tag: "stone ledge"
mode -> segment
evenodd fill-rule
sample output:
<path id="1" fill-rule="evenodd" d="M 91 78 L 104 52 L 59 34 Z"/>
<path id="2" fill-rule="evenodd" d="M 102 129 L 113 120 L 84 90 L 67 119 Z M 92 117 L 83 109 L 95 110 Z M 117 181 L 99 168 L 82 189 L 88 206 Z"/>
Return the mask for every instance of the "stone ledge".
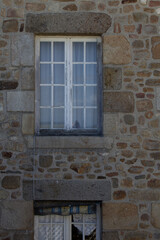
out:
<path id="1" fill-rule="evenodd" d="M 54 13 L 32 14 L 27 14 L 26 19 L 26 32 L 41 34 L 91 34 L 89 35 L 98 34 L 102 34 L 106 32 L 109 28 L 111 25 L 111 18 L 109 15 L 102 13 L 90 13 L 83 12 L 79 13 Z"/>
<path id="2" fill-rule="evenodd" d="M 34 141 L 32 141 L 34 140 L 29 138 L 27 142 L 28 142 L 28 147 L 31 148 L 35 147 L 36 148 L 51 149 L 49 148 L 56 149 L 61 149 L 59 148 L 66 149 L 104 149 L 108 150 L 112 149 L 113 145 L 113 138 L 111 137 L 105 137 L 91 136 L 93 137 L 85 136 L 40 136 L 36 136 Z M 35 142 L 35 146 L 34 147 L 33 142 Z"/>
<path id="3" fill-rule="evenodd" d="M 31 200 L 31 199 L 33 195 L 27 190 L 31 189 L 31 185 L 32 186 L 34 190 L 34 200 L 53 200 L 78 201 L 99 201 L 103 200 L 107 201 L 111 200 L 111 185 L 109 181 L 105 180 L 35 180 L 34 182 L 28 181 L 28 184 L 26 180 L 23 183 L 23 197 L 27 200 Z"/>

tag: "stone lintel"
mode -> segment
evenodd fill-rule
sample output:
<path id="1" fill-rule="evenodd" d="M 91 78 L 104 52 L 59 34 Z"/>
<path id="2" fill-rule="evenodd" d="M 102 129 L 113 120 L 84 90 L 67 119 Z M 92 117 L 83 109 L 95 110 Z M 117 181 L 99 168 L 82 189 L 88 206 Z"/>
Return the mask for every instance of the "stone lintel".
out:
<path id="1" fill-rule="evenodd" d="M 40 34 L 74 34 L 78 35 L 79 34 L 87 34 L 92 35 L 99 34 L 99 35 L 104 33 L 108 30 L 111 25 L 111 18 L 109 15 L 102 13 L 90 13 L 83 12 L 79 13 L 53 13 L 31 14 L 27 14 L 26 19 L 26 32 L 28 32 Z"/>
<path id="2" fill-rule="evenodd" d="M 105 180 L 73 180 L 37 180 L 32 183 L 27 184 L 27 180 L 23 184 L 23 194 L 26 200 L 31 200 L 32 194 L 31 196 L 30 191 L 25 192 L 28 188 L 28 187 L 33 185 L 34 191 L 34 200 L 49 200 L 80 201 L 100 201 L 102 200 L 107 201 L 111 199 L 111 185 L 109 181 Z M 28 192 L 29 196 L 26 196 Z"/>

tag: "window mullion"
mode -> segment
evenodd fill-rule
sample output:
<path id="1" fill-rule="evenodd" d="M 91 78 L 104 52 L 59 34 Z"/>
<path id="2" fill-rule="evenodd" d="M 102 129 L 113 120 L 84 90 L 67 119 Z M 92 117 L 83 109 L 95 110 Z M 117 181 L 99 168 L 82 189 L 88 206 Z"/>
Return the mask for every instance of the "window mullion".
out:
<path id="1" fill-rule="evenodd" d="M 72 86 L 72 41 L 70 38 L 68 41 L 68 65 L 69 63 L 68 68 L 68 82 L 69 86 L 68 93 L 69 98 L 67 99 L 69 99 L 68 106 L 69 122 L 69 129 L 73 128 L 72 127 L 72 95 L 73 91 Z"/>
<path id="2" fill-rule="evenodd" d="M 53 117 L 54 111 L 53 104 L 54 106 L 53 101 L 54 95 L 53 97 L 54 91 L 54 85 L 53 87 L 54 82 L 53 75 L 54 77 L 53 68 L 54 70 L 53 57 L 53 40 L 51 43 L 51 85 L 52 83 L 51 88 L 51 129 L 53 129 Z"/>

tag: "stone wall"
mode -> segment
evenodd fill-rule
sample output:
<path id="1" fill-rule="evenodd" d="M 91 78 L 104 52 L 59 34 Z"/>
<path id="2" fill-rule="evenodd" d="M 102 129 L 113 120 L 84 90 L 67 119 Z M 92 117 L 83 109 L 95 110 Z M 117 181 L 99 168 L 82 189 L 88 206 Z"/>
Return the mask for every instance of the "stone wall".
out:
<path id="1" fill-rule="evenodd" d="M 0 5 L 0 149 L 0 201 L 0 240 L 33 240 L 33 200 L 44 198 L 51 189 L 55 187 L 57 180 L 63 189 L 71 183 L 75 192 L 72 192 L 71 197 L 76 193 L 76 185 L 80 188 L 78 192 L 80 200 L 86 200 L 83 186 L 87 183 L 90 190 L 87 194 L 87 199 L 102 200 L 103 230 L 103 240 L 135 240 L 160 239 L 160 118 L 160 15 L 160 1 L 152 0 L 52 0 L 1 0 Z M 61 14 L 79 14 L 86 25 L 85 35 L 96 33 L 102 36 L 103 44 L 103 137 L 34 137 L 35 107 L 35 82 L 34 65 L 35 37 L 39 28 L 28 18 L 32 14 L 36 15 L 45 14 L 53 17 L 52 13 Z M 74 22 L 72 29 L 68 28 L 67 32 L 82 33 L 79 23 Z M 94 29 L 90 21 L 95 20 L 91 13 L 99 14 Z M 51 25 L 46 32 L 55 34 L 57 30 Z M 57 195 L 51 194 L 48 198 L 55 200 Z M 99 186 L 104 184 L 104 194 Z M 101 14 L 105 14 L 106 18 L 101 18 Z M 58 198 L 64 200 L 63 194 Z M 100 21 L 102 28 L 97 27 Z M 59 32 L 63 32 L 59 24 Z M 52 183 L 48 189 L 48 181 Z M 67 27 L 63 25 L 65 32 Z"/>

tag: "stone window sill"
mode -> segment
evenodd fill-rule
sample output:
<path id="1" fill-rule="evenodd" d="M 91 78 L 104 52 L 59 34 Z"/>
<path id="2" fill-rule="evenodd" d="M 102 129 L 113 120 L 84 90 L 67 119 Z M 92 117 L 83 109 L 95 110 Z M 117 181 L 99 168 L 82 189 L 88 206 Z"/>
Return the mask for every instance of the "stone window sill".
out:
<path id="1" fill-rule="evenodd" d="M 113 143 L 113 139 L 110 137 L 90 136 L 35 136 L 34 139 L 28 139 L 28 147 L 32 148 L 45 149 L 90 149 L 106 149 L 110 150 L 112 147 Z M 32 141 L 32 145 L 31 143 Z"/>

